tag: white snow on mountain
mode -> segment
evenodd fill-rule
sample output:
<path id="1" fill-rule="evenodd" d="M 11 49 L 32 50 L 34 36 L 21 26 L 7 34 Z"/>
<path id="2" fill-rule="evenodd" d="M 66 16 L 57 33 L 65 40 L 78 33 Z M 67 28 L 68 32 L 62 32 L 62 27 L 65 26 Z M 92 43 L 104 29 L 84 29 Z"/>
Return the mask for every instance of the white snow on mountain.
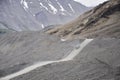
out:
<path id="1" fill-rule="evenodd" d="M 68 4 L 73 13 L 75 13 L 75 12 L 72 6 L 70 5 L 72 4 Z"/>
<path id="2" fill-rule="evenodd" d="M 29 8 L 27 2 L 24 0 L 23 5 L 24 3 L 25 8 Z"/>
<path id="3" fill-rule="evenodd" d="M 41 26 L 43 30 L 45 27 L 42 23 Z"/>
<path id="4" fill-rule="evenodd" d="M 0 22 L 1 22 L 0 24 L 5 27 L 3 27 L 1 28 L 7 27 L 12 30 L 18 31 L 31 30 L 39 30 L 49 26 L 50 25 L 57 25 L 66 23 L 72 20 L 84 12 L 88 10 L 89 10 L 89 8 L 73 0 L 0 0 L 0 19 L 1 17 Z M 14 19 L 13 17 L 14 15 Z M 6 25 L 3 25 L 4 24 Z"/>
<path id="5" fill-rule="evenodd" d="M 29 7 L 28 6 L 28 2 L 27 4 L 26 0 L 21 0 L 21 5 L 22 3 L 24 10 L 25 8 L 26 12 Z"/>
<path id="6" fill-rule="evenodd" d="M 58 2 L 57 3 L 60 7 L 60 11 L 64 12 L 65 10 L 62 5 Z"/>
<path id="7" fill-rule="evenodd" d="M 57 9 L 53 6 L 50 4 L 48 4 L 55 15 L 57 13 Z"/>
<path id="8" fill-rule="evenodd" d="M 47 10 L 49 9 L 41 3 L 40 2 L 40 6 L 41 6 Z"/>

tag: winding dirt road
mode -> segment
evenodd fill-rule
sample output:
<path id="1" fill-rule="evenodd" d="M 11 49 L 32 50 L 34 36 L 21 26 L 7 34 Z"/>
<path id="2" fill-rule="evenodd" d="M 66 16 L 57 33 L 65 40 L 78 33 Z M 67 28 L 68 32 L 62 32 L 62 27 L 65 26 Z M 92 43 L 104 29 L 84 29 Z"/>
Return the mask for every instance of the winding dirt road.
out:
<path id="1" fill-rule="evenodd" d="M 74 59 L 83 49 L 86 45 L 90 43 L 93 39 L 88 39 L 84 40 L 80 45 L 79 48 L 75 48 L 68 56 L 60 60 L 53 61 L 49 61 L 39 62 L 30 66 L 23 69 L 15 73 L 8 75 L 4 77 L 0 78 L 0 80 L 9 80 L 21 75 L 28 73 L 31 71 L 35 70 L 36 68 L 41 67 L 48 64 L 59 62 L 69 61 Z"/>

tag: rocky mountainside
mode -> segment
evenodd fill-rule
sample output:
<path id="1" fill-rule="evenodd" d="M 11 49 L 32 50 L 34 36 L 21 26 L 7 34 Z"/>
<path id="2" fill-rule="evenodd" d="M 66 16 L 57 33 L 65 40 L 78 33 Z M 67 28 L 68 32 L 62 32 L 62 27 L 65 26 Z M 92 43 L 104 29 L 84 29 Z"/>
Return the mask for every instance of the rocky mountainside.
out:
<path id="1" fill-rule="evenodd" d="M 71 38 L 86 37 L 90 38 L 93 37 L 91 38 L 100 37 L 105 37 L 120 38 L 120 22 L 119 24 L 120 20 L 120 0 L 110 0 L 106 2 L 103 2 L 105 3 L 99 5 L 91 10 L 78 17 L 78 18 L 73 21 L 69 23 L 54 29 L 47 31 L 47 33 L 59 35 L 60 37 Z"/>
<path id="2" fill-rule="evenodd" d="M 40 67 L 30 72 L 23 75 L 21 75 L 10 80 L 120 80 L 120 46 L 120 40 L 118 39 L 95 39 L 85 47 L 73 60 L 69 61 L 62 62 L 50 64 Z M 6 68 L 5 71 L 7 70 L 8 73 L 8 70 Z M 8 64 L 7 61 L 6 64 Z M 4 57 L 3 60 L 5 59 Z M 13 69 L 15 69 L 14 67 Z"/>
<path id="3" fill-rule="evenodd" d="M 0 36 L 0 68 L 0 77 L 6 75 L 7 75 L 20 70 L 24 68 L 40 61 L 57 60 L 62 58 L 68 55 L 77 44 L 81 43 L 83 41 L 79 42 L 78 40 L 73 40 L 64 42 L 60 40 L 61 39 L 54 36 L 50 36 L 46 34 L 42 33 L 44 32 L 32 31 L 27 32 L 21 31 L 23 32 L 18 32 L 8 33 L 1 35 Z"/>
<path id="4" fill-rule="evenodd" d="M 61 24 L 71 20 L 80 14 L 84 12 L 89 9 L 89 8 L 73 0 L 0 0 L 0 28 L 2 29 L 6 29 L 18 31 L 29 30 L 39 30 L 45 27 L 45 26 L 57 24 Z"/>

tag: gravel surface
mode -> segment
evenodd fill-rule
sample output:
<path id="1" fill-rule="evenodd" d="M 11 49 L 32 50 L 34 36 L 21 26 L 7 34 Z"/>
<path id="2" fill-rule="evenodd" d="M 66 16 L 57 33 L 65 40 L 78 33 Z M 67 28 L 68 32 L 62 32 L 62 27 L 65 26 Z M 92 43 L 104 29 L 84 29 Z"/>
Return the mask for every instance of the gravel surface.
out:
<path id="1" fill-rule="evenodd" d="M 46 65 L 28 73 L 24 75 L 17 77 L 11 80 L 120 80 L 120 49 L 120 40 L 118 39 L 96 39 L 93 41 L 85 47 L 79 55 L 71 61 L 65 62 L 57 63 Z"/>
<path id="2" fill-rule="evenodd" d="M 42 61 L 54 60 L 58 60 L 68 55 L 78 43 L 82 42 L 83 40 L 80 41 L 76 40 L 66 41 L 64 42 L 60 41 L 60 39 L 54 36 L 50 36 L 41 32 L 25 32 L 19 33 L 13 32 L 15 33 L 12 33 L 0 35 L 0 74 L 1 72 L 0 76 L 2 76 L 15 72 L 24 68 L 35 63 Z"/>

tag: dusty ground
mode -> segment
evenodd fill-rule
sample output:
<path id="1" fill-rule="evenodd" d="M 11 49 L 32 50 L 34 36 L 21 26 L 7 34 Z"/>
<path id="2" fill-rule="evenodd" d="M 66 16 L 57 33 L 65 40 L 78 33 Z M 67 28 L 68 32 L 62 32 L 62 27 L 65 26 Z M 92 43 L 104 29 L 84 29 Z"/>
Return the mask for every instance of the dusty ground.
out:
<path id="1" fill-rule="evenodd" d="M 50 64 L 43 67 L 42 67 L 30 72 L 30 73 L 23 75 L 13 79 L 11 80 L 120 80 L 120 46 L 120 40 L 118 39 L 96 39 L 93 41 L 85 47 L 82 51 L 73 61 L 58 63 Z"/>
<path id="2" fill-rule="evenodd" d="M 60 39 L 54 36 L 50 36 L 41 32 L 23 32 L 18 33 L 14 32 L 15 33 L 8 33 L 0 35 L 0 76 L 4 76 L 11 73 L 15 72 L 28 66 L 40 61 L 57 60 L 62 58 L 68 55 L 72 50 L 79 42 L 78 40 L 68 41 L 64 42 L 60 41 Z M 82 43 L 82 40 L 81 41 Z"/>

